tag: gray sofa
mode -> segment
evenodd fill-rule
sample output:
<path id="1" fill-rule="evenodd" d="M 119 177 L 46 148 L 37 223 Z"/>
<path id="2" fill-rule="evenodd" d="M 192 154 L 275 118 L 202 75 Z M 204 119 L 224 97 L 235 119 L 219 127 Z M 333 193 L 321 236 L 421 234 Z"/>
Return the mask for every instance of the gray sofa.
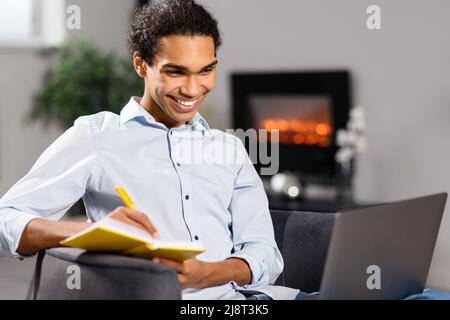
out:
<path id="1" fill-rule="evenodd" d="M 36 299 L 181 299 L 181 291 L 175 272 L 167 267 L 146 260 L 109 254 L 93 253 L 71 248 L 55 248 L 39 253 L 37 261 L 34 280 L 30 288 L 29 298 Z M 318 291 L 326 257 L 327 250 L 335 215 L 330 213 L 271 211 L 276 240 L 284 258 L 285 266 L 284 270 L 277 280 L 276 284 L 300 289 L 307 292 Z M 81 275 L 81 290 L 73 289 L 68 289 L 67 282 L 71 280 L 68 266 L 76 265 Z"/>

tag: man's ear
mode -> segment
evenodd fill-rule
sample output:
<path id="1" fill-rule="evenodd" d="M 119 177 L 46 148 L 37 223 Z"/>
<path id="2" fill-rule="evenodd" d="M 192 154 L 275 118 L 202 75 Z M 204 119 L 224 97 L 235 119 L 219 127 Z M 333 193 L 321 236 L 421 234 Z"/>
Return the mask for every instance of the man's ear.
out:
<path id="1" fill-rule="evenodd" d="M 133 53 L 133 58 L 132 56 L 133 61 L 133 65 L 137 74 L 142 78 L 145 78 L 147 74 L 147 65 L 144 59 L 143 59 L 139 56 L 137 51 Z"/>

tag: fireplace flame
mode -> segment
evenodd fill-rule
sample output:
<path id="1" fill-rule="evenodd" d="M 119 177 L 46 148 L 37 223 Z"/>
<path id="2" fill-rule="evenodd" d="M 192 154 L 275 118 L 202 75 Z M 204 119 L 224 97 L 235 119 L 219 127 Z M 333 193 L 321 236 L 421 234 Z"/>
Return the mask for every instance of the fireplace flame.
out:
<path id="1" fill-rule="evenodd" d="M 279 129 L 279 142 L 283 144 L 308 145 L 312 146 L 329 147 L 331 143 L 331 138 L 333 131 L 332 126 L 328 123 L 318 122 L 314 120 L 304 120 L 268 119 L 263 119 L 260 124 L 260 128 L 266 129 L 269 134 L 266 140 L 270 140 L 270 132 L 275 129 Z"/>

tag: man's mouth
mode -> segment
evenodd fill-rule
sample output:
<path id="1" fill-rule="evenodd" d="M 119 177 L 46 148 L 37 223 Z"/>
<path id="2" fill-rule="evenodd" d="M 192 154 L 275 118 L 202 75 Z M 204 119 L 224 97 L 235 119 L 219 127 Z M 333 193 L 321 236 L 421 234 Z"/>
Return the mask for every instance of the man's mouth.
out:
<path id="1" fill-rule="evenodd" d="M 193 100 L 184 100 L 171 96 L 167 96 L 174 102 L 173 104 L 178 111 L 181 112 L 189 112 L 195 109 L 198 103 L 199 99 Z"/>

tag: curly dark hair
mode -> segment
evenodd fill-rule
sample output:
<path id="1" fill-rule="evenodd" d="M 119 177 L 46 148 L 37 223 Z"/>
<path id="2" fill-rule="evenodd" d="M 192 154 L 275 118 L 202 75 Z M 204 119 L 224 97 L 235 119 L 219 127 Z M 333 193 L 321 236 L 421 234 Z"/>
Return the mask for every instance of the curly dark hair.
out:
<path id="1" fill-rule="evenodd" d="M 153 64 L 155 55 L 159 49 L 159 42 L 161 38 L 168 35 L 209 36 L 213 38 L 216 53 L 222 42 L 217 22 L 213 16 L 202 6 L 191 0 L 155 0 L 136 10 L 128 32 L 128 47 L 131 53 L 138 52 L 138 55 L 151 66 Z"/>

